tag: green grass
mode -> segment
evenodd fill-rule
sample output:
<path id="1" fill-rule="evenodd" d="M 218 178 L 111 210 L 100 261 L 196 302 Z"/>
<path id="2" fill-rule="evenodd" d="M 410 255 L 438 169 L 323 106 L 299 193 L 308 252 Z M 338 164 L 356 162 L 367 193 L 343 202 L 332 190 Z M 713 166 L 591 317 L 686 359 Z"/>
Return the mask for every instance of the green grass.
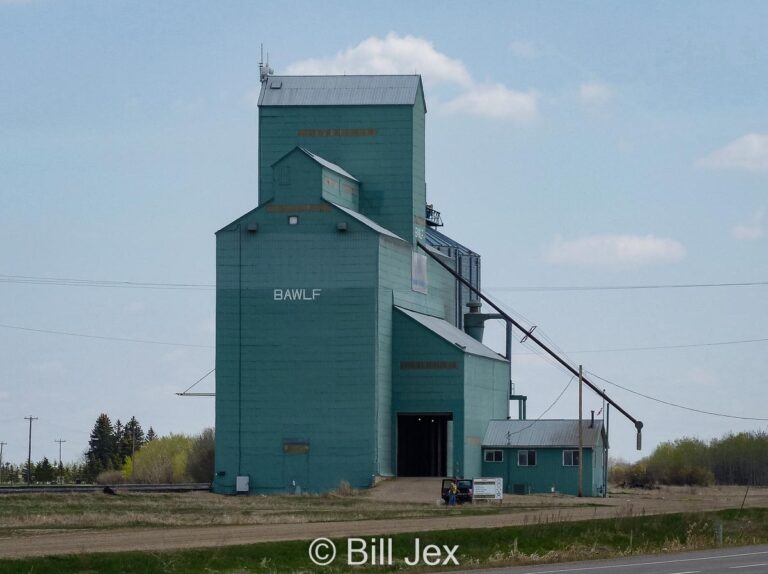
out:
<path id="1" fill-rule="evenodd" d="M 577 522 L 567 522 L 492 529 L 455 530 L 392 536 L 395 558 L 410 555 L 415 537 L 423 544 L 459 545 L 458 555 L 461 569 L 485 566 L 500 566 L 514 564 L 527 564 L 707 548 L 715 545 L 714 529 L 716 523 L 722 523 L 725 545 L 758 544 L 768 542 L 768 509 L 748 509 L 743 511 L 727 510 L 707 513 L 628 517 Z M 279 542 L 252 545 L 153 553 L 137 552 L 64 556 L 16 560 L 0 560 L 0 572 L 10 574 L 25 573 L 46 574 L 99 572 L 184 574 L 245 573 L 334 573 L 350 571 L 342 551 L 333 565 L 325 567 L 313 566 L 308 557 L 309 542 Z M 414 572 L 429 570 L 426 566 L 411 568 L 398 561 L 393 567 L 357 567 L 354 572 L 383 572 L 400 570 Z M 346 543 L 344 539 L 335 541 L 342 550 Z"/>

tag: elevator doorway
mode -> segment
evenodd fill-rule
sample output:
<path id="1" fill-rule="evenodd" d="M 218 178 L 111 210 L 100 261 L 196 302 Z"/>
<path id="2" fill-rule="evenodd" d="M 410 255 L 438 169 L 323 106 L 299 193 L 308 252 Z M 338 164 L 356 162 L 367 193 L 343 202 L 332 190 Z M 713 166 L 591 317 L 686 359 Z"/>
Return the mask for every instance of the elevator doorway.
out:
<path id="1" fill-rule="evenodd" d="M 423 413 L 421 414 L 398 414 L 397 421 L 397 475 L 405 477 L 446 476 L 447 472 L 447 457 L 449 449 L 448 422 L 452 419 L 452 415 L 443 413 Z"/>

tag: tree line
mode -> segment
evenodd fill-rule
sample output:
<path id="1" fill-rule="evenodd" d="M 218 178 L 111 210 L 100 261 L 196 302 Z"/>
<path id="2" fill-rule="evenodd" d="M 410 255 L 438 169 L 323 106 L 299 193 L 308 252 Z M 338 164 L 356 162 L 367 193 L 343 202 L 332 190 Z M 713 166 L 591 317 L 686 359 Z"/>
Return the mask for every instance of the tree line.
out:
<path id="1" fill-rule="evenodd" d="M 650 455 L 633 464 L 619 461 L 612 464 L 608 478 L 612 483 L 632 487 L 652 487 L 657 484 L 676 485 L 768 485 L 768 432 L 754 431 L 727 435 L 707 442 L 694 438 L 685 438 L 660 444 Z"/>
<path id="2" fill-rule="evenodd" d="M 119 419 L 113 424 L 108 414 L 102 413 L 97 419 L 91 431 L 88 446 L 80 461 L 60 465 L 52 464 L 47 457 L 36 463 L 19 465 L 4 463 L 0 469 L 0 482 L 12 483 L 27 482 L 29 476 L 32 483 L 47 484 L 56 482 L 73 483 L 105 483 L 112 484 L 129 482 L 146 483 L 209 482 L 213 479 L 214 457 L 214 429 L 206 429 L 199 435 L 191 437 L 179 434 L 158 437 L 152 427 L 145 433 L 139 421 L 133 416 L 124 425 Z"/>

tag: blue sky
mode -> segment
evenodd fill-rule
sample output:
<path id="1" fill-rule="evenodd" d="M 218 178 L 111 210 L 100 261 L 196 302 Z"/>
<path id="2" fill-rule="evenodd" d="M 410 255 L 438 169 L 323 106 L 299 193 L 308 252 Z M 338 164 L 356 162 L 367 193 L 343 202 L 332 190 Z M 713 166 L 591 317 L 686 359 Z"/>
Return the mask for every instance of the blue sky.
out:
<path id="1" fill-rule="evenodd" d="M 427 174 L 429 199 L 444 214 L 445 232 L 483 254 L 484 287 L 590 371 L 648 395 L 700 409 L 756 417 L 766 416 L 766 342 L 646 351 L 603 351 L 618 348 L 678 345 L 768 338 L 768 287 L 584 291 L 513 291 L 518 287 L 768 282 L 768 63 L 768 4 L 756 2 L 603 3 L 483 2 L 406 3 L 312 2 L 85 2 L 0 0 L 0 325 L 0 440 L 8 443 L 4 455 L 17 462 L 26 457 L 26 415 L 35 415 L 33 458 L 58 455 L 54 439 L 64 438 L 64 459 L 76 459 L 86 447 L 88 430 L 101 411 L 124 420 L 133 415 L 160 433 L 195 432 L 213 424 L 213 401 L 174 396 L 214 366 L 214 292 L 210 289 L 101 288 L 9 282 L 7 276 L 60 277 L 99 280 L 197 284 L 214 283 L 214 231 L 256 205 L 258 63 L 263 42 L 277 73 L 422 73 L 427 95 Z M 730 431 L 764 429 L 768 423 L 692 414 L 605 385 L 609 393 L 646 424 L 644 452 L 635 452 L 632 425 L 612 417 L 614 454 L 627 458 L 647 454 L 656 443 L 686 435 L 708 438 Z M 512 372 L 518 391 L 529 395 L 528 416 L 536 417 L 553 402 L 570 378 L 518 344 Z M 193 345 L 181 346 L 92 339 L 19 330 L 7 326 Z M 572 384 L 546 416 L 576 417 L 576 384 Z M 489 342 L 501 348 L 502 328 L 490 328 Z M 586 409 L 600 409 L 600 401 L 587 393 Z"/>

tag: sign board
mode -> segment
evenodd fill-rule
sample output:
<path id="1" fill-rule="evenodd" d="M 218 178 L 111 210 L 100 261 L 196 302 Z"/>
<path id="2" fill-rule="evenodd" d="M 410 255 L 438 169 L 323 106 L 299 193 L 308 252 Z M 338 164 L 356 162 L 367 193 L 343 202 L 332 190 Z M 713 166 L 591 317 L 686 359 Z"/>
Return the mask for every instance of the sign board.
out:
<path id="1" fill-rule="evenodd" d="M 475 478 L 473 481 L 473 500 L 496 500 L 501 501 L 503 498 L 503 478 Z"/>
<path id="2" fill-rule="evenodd" d="M 412 290 L 419 293 L 428 294 L 427 262 L 427 255 L 414 252 L 412 254 Z"/>

